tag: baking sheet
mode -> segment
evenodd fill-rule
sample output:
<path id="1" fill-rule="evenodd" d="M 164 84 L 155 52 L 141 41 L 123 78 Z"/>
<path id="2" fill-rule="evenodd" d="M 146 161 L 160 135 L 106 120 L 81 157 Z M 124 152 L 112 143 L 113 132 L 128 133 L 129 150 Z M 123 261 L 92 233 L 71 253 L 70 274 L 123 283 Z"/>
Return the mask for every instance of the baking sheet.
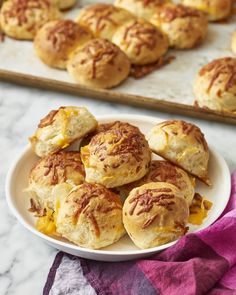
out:
<path id="1" fill-rule="evenodd" d="M 176 59 L 169 64 L 140 79 L 128 78 L 124 83 L 117 87 L 113 88 L 111 92 L 142 96 L 142 97 L 155 99 L 192 106 L 194 101 L 192 90 L 192 84 L 195 78 L 197 72 L 203 65 L 216 58 L 233 55 L 230 49 L 231 34 L 236 27 L 235 22 L 236 18 L 234 15 L 229 21 L 222 23 L 218 23 L 210 24 L 207 38 L 202 46 L 195 49 L 178 51 L 179 50 L 170 50 L 168 56 L 175 56 Z M 0 43 L 0 71 L 3 70 L 22 74 L 31 75 L 35 77 L 50 79 L 66 82 L 71 84 L 75 84 L 73 80 L 66 71 L 52 69 L 43 64 L 34 53 L 33 43 L 28 41 L 18 41 L 5 37 L 4 42 Z M 86 0 L 79 2 L 74 9 L 64 14 L 64 18 L 75 19 L 78 14 L 81 7 L 95 2 Z M 101 1 L 105 3 L 113 3 L 113 1 Z"/>

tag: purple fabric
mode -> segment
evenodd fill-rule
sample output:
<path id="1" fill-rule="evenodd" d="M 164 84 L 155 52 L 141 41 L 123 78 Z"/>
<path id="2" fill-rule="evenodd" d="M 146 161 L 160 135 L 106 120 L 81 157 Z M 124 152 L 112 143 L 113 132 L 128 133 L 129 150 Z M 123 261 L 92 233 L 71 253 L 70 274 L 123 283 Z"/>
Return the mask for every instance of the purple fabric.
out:
<path id="1" fill-rule="evenodd" d="M 48 295 L 65 294 L 69 295 L 80 294 L 88 295 L 92 294 L 105 295 L 151 295 L 155 294 L 178 295 L 196 295 L 200 294 L 219 295 L 236 294 L 236 170 L 232 176 L 232 190 L 230 200 L 223 214 L 214 224 L 203 230 L 196 233 L 189 234 L 180 239 L 176 244 L 166 250 L 147 259 L 134 261 L 110 263 L 82 259 L 60 252 L 56 257 L 48 276 L 47 282 L 44 289 L 44 295 Z M 69 275 L 63 276 L 61 271 L 66 267 L 69 271 Z M 70 288 L 70 281 L 73 277 L 73 288 Z M 73 259 L 73 267 L 67 267 Z M 68 288 L 61 288 L 66 285 Z M 71 270 L 73 268 L 76 272 Z"/>
<path id="2" fill-rule="evenodd" d="M 50 291 L 54 282 L 55 276 L 58 268 L 59 268 L 62 258 L 64 254 L 63 252 L 59 252 L 56 256 L 54 261 L 47 278 L 47 281 L 44 287 L 44 292 L 42 293 L 49 294 Z"/>

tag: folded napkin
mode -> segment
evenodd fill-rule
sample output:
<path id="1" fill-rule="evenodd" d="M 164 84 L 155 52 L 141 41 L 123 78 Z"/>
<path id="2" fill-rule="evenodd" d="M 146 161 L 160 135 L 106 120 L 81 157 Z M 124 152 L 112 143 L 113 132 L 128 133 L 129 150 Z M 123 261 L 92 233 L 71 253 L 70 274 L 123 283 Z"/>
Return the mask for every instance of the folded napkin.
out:
<path id="1" fill-rule="evenodd" d="M 103 262 L 88 260 L 69 255 L 62 252 L 58 253 L 50 270 L 43 293 L 45 295 L 96 295 L 150 295 L 154 294 L 181 295 L 205 294 L 218 295 L 236 294 L 236 179 L 236 170 L 232 176 L 232 189 L 230 201 L 221 217 L 212 225 L 207 228 L 196 233 L 191 233 L 181 238 L 176 244 L 162 252 L 155 255 L 149 258 L 140 260 L 123 262 Z"/>

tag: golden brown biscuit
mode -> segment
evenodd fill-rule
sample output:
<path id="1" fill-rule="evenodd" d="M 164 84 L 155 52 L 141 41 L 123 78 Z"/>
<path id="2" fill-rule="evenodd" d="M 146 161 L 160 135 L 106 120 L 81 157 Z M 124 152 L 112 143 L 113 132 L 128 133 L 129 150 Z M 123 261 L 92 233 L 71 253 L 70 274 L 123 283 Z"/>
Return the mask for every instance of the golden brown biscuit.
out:
<path id="1" fill-rule="evenodd" d="M 98 123 L 98 124 L 97 128 L 86 136 L 84 138 L 81 142 L 81 146 L 84 146 L 89 144 L 92 138 L 93 137 L 98 134 L 98 133 L 107 131 L 112 129 L 114 130 L 119 129 L 122 123 L 119 121 L 112 121 L 114 122 L 104 123 Z"/>
<path id="2" fill-rule="evenodd" d="M 229 112 L 236 113 L 236 58 L 227 57 L 214 60 L 208 64 L 203 67 L 199 72 L 195 81 L 194 86 L 194 92 L 196 100 L 196 104 L 200 107 L 207 108 L 223 112 Z"/>
<path id="3" fill-rule="evenodd" d="M 145 19 L 149 21 L 150 19 L 153 15 L 155 11 L 155 9 L 161 5 L 172 2 L 173 1 L 167 0 L 116 0 L 115 2 L 115 6 L 118 7 L 122 8 L 130 12 L 137 17 Z"/>
<path id="4" fill-rule="evenodd" d="M 0 20 L 1 26 L 6 35 L 16 39 L 28 40 L 32 40 L 39 28 L 49 21 L 57 19 L 61 16 L 57 7 L 50 2 L 50 0 L 9 0 L 3 3 L 1 10 L 0 15 Z"/>
<path id="5" fill-rule="evenodd" d="M 208 24 L 206 16 L 201 12 L 197 10 L 180 4 L 177 5 L 169 3 L 171 4 L 166 4 L 159 7 L 155 10 L 155 13 L 151 19 L 150 17 L 150 22 L 162 30 L 168 37 L 171 48 L 172 47 L 180 49 L 187 49 L 195 47 L 202 43 L 205 38 L 207 31 Z"/>
<path id="6" fill-rule="evenodd" d="M 151 162 L 149 170 L 147 174 L 143 178 L 139 180 L 125 185 L 116 189 L 120 192 L 122 197 L 127 197 L 130 191 L 145 184 L 152 182 L 166 182 L 174 185 L 179 189 L 189 205 L 191 204 L 194 196 L 195 183 L 195 179 L 187 174 L 185 171 L 169 162 L 161 160 L 155 160 Z"/>
<path id="7" fill-rule="evenodd" d="M 99 4 L 94 4 L 87 6 L 81 10 L 78 17 L 76 21 L 81 25 L 85 27 L 85 29 L 89 30 L 96 38 L 102 38 L 107 39 L 111 41 L 113 35 L 119 26 L 124 24 L 125 22 L 130 20 L 135 17 L 127 11 L 123 9 L 114 6 L 110 4 L 106 4 L 98 3 Z"/>
<path id="8" fill-rule="evenodd" d="M 125 201 L 123 209 L 123 220 L 125 228 L 130 237 L 139 248 L 143 249 L 155 247 L 175 240 L 186 233 L 188 229 L 186 226 L 188 221 L 189 214 L 189 210 L 187 202 L 182 196 L 178 188 L 171 184 L 162 182 L 153 183 L 153 182 L 144 185 L 131 191 L 128 197 Z"/>
<path id="9" fill-rule="evenodd" d="M 115 86 L 119 84 L 128 77 L 130 70 L 130 62 L 128 58 L 118 47 L 107 40 L 103 39 L 93 39 L 85 44 L 82 48 L 74 51 L 67 64 L 67 69 L 69 73 L 74 79 L 77 82 L 82 85 L 95 88 L 110 88 Z"/>
<path id="10" fill-rule="evenodd" d="M 57 20 L 49 22 L 42 27 L 37 33 L 34 41 L 34 45 L 36 53 L 41 60 L 46 64 L 51 67 L 62 69 L 66 69 L 67 61 L 71 52 L 77 48 L 84 45 L 88 41 L 92 39 L 92 35 L 83 28 L 76 23 L 71 20 Z"/>
<path id="11" fill-rule="evenodd" d="M 231 0 L 182 0 L 183 4 L 197 9 L 207 14 L 209 21 L 215 21 L 225 19 L 230 15 L 233 1 Z"/>
<path id="12" fill-rule="evenodd" d="M 179 120 L 169 120 L 158 124 L 152 128 L 148 135 L 148 139 L 149 145 L 153 152 L 159 155 L 173 163 L 179 166 L 191 174 L 197 177 L 207 183 L 210 184 L 208 177 L 208 172 L 209 150 L 207 143 L 202 132 L 196 125 Z"/>
<path id="13" fill-rule="evenodd" d="M 144 136 L 138 128 L 127 123 L 120 122 L 116 122 L 116 126 L 103 132 L 101 132 L 94 136 L 88 145 L 81 148 L 81 155 L 86 171 L 86 181 L 90 183 L 100 183 L 107 187 L 116 187 L 140 179 L 147 173 L 151 158 L 151 153 L 147 142 Z"/>
<path id="14" fill-rule="evenodd" d="M 156 28 L 151 24 L 146 21 L 139 19 L 141 20 L 132 20 L 117 29 L 116 33 L 113 35 L 112 42 L 116 44 L 129 58 L 132 64 L 140 65 L 144 65 L 152 63 L 157 61 L 160 57 L 164 55 L 168 49 L 168 39 L 160 30 Z"/>
<path id="15" fill-rule="evenodd" d="M 74 140 L 80 139 L 88 133 L 96 129 L 97 125 L 97 122 L 93 115 L 84 107 L 68 107 L 61 107 L 57 110 L 52 111 L 46 116 L 41 120 L 35 133 L 32 137 L 29 138 L 33 151 L 40 157 L 42 157 L 56 152 L 69 146 Z"/>
<path id="16" fill-rule="evenodd" d="M 54 209 L 54 201 L 52 197 L 52 190 L 55 185 L 66 182 L 73 185 L 78 185 L 84 182 L 85 177 L 85 173 L 84 169 L 79 152 L 69 152 L 61 151 L 43 158 L 38 161 L 31 171 L 29 177 L 29 184 L 27 190 L 30 194 L 31 198 L 31 211 L 35 211 L 38 215 L 44 213 L 44 208 L 49 208 Z"/>
<path id="17" fill-rule="evenodd" d="M 79 246 L 88 248 L 97 249 L 107 246 L 114 243 L 120 239 L 125 233 L 122 220 L 122 204 L 118 196 L 107 189 L 103 186 L 98 184 L 91 184 L 85 183 L 73 189 L 61 202 L 56 215 L 56 220 L 57 232 L 61 234 L 61 235 Z"/>

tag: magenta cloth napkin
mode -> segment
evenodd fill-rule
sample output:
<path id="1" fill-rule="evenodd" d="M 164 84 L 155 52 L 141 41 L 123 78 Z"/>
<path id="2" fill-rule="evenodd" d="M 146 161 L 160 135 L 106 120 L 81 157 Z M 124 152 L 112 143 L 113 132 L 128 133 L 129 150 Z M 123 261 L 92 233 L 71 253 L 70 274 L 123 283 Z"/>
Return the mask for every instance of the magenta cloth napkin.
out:
<path id="1" fill-rule="evenodd" d="M 206 229 L 193 234 L 189 234 L 180 239 L 176 244 L 166 250 L 147 259 L 124 262 L 116 262 L 112 263 L 87 260 L 69 255 L 62 252 L 58 253 L 50 270 L 43 292 L 44 295 L 96 295 L 150 295 L 154 294 L 175 295 L 184 295 L 203 294 L 218 295 L 236 294 L 236 179 L 236 170 L 232 176 L 232 186 L 231 197 L 227 207 L 221 217 L 212 225 Z"/>

